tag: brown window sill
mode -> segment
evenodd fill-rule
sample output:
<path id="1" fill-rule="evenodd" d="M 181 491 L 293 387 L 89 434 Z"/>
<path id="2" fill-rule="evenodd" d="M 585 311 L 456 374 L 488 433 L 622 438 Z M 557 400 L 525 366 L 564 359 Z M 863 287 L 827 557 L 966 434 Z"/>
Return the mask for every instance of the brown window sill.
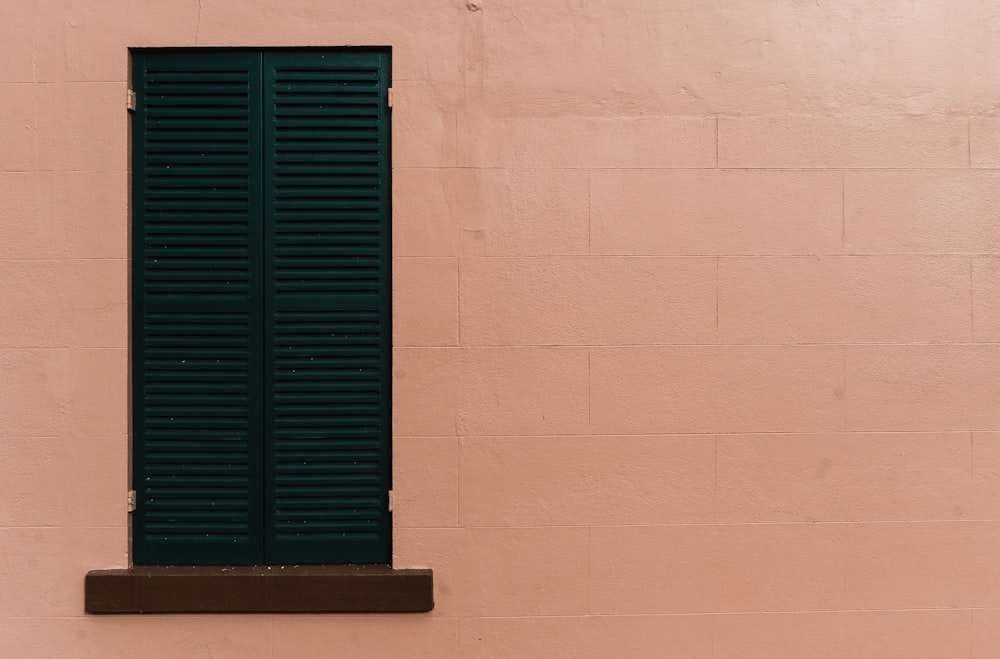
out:
<path id="1" fill-rule="evenodd" d="M 85 583 L 85 608 L 88 613 L 115 614 L 151 613 L 349 613 L 426 612 L 433 608 L 432 570 L 426 569 L 394 570 L 385 566 L 342 566 L 276 566 L 244 567 L 190 566 L 137 566 L 131 569 L 96 570 L 87 573 Z"/>

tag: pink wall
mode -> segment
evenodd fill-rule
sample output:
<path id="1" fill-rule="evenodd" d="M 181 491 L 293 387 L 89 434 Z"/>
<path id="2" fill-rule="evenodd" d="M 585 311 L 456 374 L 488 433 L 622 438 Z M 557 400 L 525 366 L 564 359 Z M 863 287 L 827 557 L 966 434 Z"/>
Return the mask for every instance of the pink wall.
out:
<path id="1" fill-rule="evenodd" d="M 1000 652 L 1000 174 L 1000 10 L 981 0 L 545 0 L 348 1 L 344 0 L 5 0 L 0 15 L 0 657 L 640 657 L 997 656 Z M 84 616 L 83 576 L 88 569 L 127 566 L 127 142 L 126 83 L 128 46 L 276 46 L 391 44 L 394 70 L 395 565 L 434 567 L 437 607 L 431 614 L 406 616 Z"/>

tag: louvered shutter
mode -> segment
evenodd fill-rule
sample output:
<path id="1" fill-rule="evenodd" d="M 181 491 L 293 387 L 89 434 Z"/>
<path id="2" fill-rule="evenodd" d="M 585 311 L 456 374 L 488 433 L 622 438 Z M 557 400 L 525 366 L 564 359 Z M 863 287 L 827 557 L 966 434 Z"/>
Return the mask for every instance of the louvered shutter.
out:
<path id="1" fill-rule="evenodd" d="M 133 74 L 137 103 L 133 132 L 133 481 L 138 496 L 133 528 L 133 557 L 137 564 L 251 564 L 260 561 L 262 525 L 261 469 L 262 443 L 260 326 L 261 322 L 260 79 L 259 54 L 240 52 L 192 54 L 142 52 L 134 54 Z"/>
<path id="2" fill-rule="evenodd" d="M 386 98 L 389 76 L 387 53 L 355 52 L 265 52 L 263 60 L 264 117 L 264 298 L 265 438 L 266 555 L 271 563 L 361 562 L 389 563 L 391 526 L 388 509 L 390 438 L 389 126 Z"/>
<path id="3" fill-rule="evenodd" d="M 136 564 L 388 563 L 390 559 L 390 351 L 388 54 L 356 50 L 136 52 L 132 74 L 138 103 L 133 125 L 133 480 L 137 492 L 132 551 Z"/>

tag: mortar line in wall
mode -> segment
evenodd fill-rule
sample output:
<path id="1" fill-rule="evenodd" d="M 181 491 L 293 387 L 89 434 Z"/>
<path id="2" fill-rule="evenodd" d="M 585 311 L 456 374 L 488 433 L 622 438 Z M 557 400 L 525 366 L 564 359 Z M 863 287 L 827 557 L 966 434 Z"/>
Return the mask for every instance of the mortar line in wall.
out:
<path id="1" fill-rule="evenodd" d="M 534 613 L 527 615 L 454 615 L 442 614 L 432 616 L 437 619 L 471 620 L 522 620 L 542 618 L 578 618 L 582 617 L 607 618 L 628 618 L 640 616 L 674 617 L 679 618 L 713 616 L 730 616 L 768 614 L 778 615 L 828 613 L 833 614 L 859 612 L 863 613 L 968 611 L 972 612 L 989 610 L 988 606 L 958 606 L 956 607 L 925 607 L 909 608 L 905 607 L 870 609 L 859 608 L 841 609 L 747 610 L 731 611 L 715 611 L 709 610 L 690 612 L 674 612 L 654 611 L 610 613 Z M 4 615 L 5 618 L 24 620 L 80 620 L 93 617 L 82 615 L 75 616 Z M 275 614 L 275 617 L 285 617 L 287 614 Z M 365 614 L 344 614 L 356 617 Z"/>
<path id="2" fill-rule="evenodd" d="M 717 114 L 715 118 L 716 119 L 715 124 L 716 131 L 715 142 L 715 168 L 718 169 L 720 168 L 720 160 L 719 156 L 720 146 L 720 118 Z"/>
<path id="3" fill-rule="evenodd" d="M 418 261 L 422 260 L 429 261 L 456 260 L 462 257 L 451 255 L 402 255 L 396 254 L 392 257 L 394 261 Z M 476 257 L 479 258 L 486 258 L 484 257 Z"/>
<path id="4" fill-rule="evenodd" d="M 23 86 L 32 85 L 36 87 L 75 86 L 84 85 L 105 85 L 109 84 L 120 85 L 124 85 L 128 82 L 125 77 L 120 79 L 101 79 L 79 80 L 63 80 L 13 81 L 0 81 L 0 87 L 9 86 Z"/>
<path id="5" fill-rule="evenodd" d="M 842 418 L 845 425 L 846 425 L 848 417 L 848 407 L 847 403 L 848 399 L 847 384 L 847 371 L 848 351 L 849 347 L 846 345 L 842 347 L 842 397 L 841 401 L 842 413 Z"/>
<path id="6" fill-rule="evenodd" d="M 711 645 L 711 655 L 713 659 L 715 658 L 716 654 L 716 636 L 717 614 L 713 613 L 711 615 L 710 635 Z"/>
<path id="7" fill-rule="evenodd" d="M 972 431 L 969 432 L 970 448 L 970 480 L 974 480 L 975 476 L 975 433 Z"/>
<path id="8" fill-rule="evenodd" d="M 968 432 L 996 433 L 997 429 L 955 430 L 843 430 L 831 429 L 816 431 L 797 431 L 793 430 L 773 431 L 713 431 L 709 432 L 689 431 L 633 432 L 622 431 L 599 433 L 595 432 L 522 434 L 508 434 L 498 433 L 476 434 L 463 433 L 455 436 L 471 439 L 525 439 L 556 438 L 560 439 L 588 437 L 603 438 L 608 437 L 643 438 L 654 437 L 677 438 L 689 437 L 770 436 L 797 436 L 806 437 L 836 435 L 889 435 L 893 434 L 916 435 L 959 435 Z M 429 434 L 398 432 L 396 436 L 418 438 L 429 437 L 433 438 L 442 437 L 441 433 Z M 32 435 L 18 434 L 17 437 L 26 439 L 37 438 L 53 439 L 58 437 L 54 434 L 40 434 Z M 111 434 L 106 437 L 118 436 Z M 0 434 L 0 439 L 6 437 Z"/>
<path id="9" fill-rule="evenodd" d="M 125 255 L 118 257 L 76 257 L 54 258 L 0 258 L 0 263 L 70 263 L 80 261 L 88 262 L 93 261 L 124 262 L 129 259 Z"/>
<path id="10" fill-rule="evenodd" d="M 974 648 L 975 644 L 974 639 L 974 628 L 975 626 L 974 622 L 975 614 L 974 616 L 975 609 L 969 609 L 969 641 L 970 657 L 974 656 Z"/>
<path id="11" fill-rule="evenodd" d="M 38 99 L 39 91 L 38 83 L 32 83 L 31 95 L 32 99 L 32 158 L 35 163 L 40 163 L 39 144 L 39 124 Z"/>
<path id="12" fill-rule="evenodd" d="M 975 301 L 974 297 L 975 293 L 974 284 L 974 257 L 970 256 L 969 259 L 969 281 L 970 303 L 970 341 L 975 343 Z"/>
<path id="13" fill-rule="evenodd" d="M 717 256 L 715 262 L 715 293 L 716 297 L 715 314 L 715 343 L 718 344 L 720 340 L 720 300 L 721 296 L 720 283 L 720 265 L 721 261 Z"/>
<path id="14" fill-rule="evenodd" d="M 45 346 L 40 346 L 0 347 L 0 353 L 11 353 L 35 351 L 76 351 L 80 352 L 93 351 L 126 351 L 130 348 L 126 345 L 114 346 L 87 346 L 57 345 Z"/>
<path id="15" fill-rule="evenodd" d="M 847 546 L 849 539 L 849 530 L 846 526 L 842 531 L 842 537 L 840 540 L 842 544 L 838 553 L 839 557 L 842 562 L 843 572 L 843 590 L 842 595 L 847 601 L 849 593 L 850 569 L 847 564 L 844 547 Z"/>
<path id="16" fill-rule="evenodd" d="M 588 393 L 587 397 L 588 401 L 588 432 L 592 431 L 593 428 L 592 423 L 592 353 L 589 348 L 587 353 L 588 359 Z"/>
<path id="17" fill-rule="evenodd" d="M 392 171 L 431 171 L 452 170 L 475 171 L 582 171 L 586 170 L 603 172 L 641 171 L 662 172 L 704 172 L 718 169 L 727 172 L 792 172 L 829 173 L 833 170 L 845 172 L 932 172 L 955 173 L 970 168 L 962 166 L 902 166 L 857 167 L 829 165 L 801 166 L 762 166 L 758 167 L 736 166 L 719 167 L 709 166 L 611 166 L 589 165 L 575 166 L 553 165 L 549 166 L 511 165 L 443 165 L 408 165 L 394 166 Z M 37 172 L 74 173 L 127 173 L 124 169 L 44 169 L 34 168 L 0 170 L 0 173 L 33 173 Z M 1000 167 L 994 166 L 979 166 L 971 168 L 977 171 L 998 171 Z M 38 85 L 53 84 L 92 84 L 92 81 L 85 83 L 37 83 Z M 108 83 L 125 84 L 125 81 L 102 81 Z M 31 83 L 8 83 L 0 82 L 0 86 L 7 84 L 33 84 Z"/>
<path id="18" fill-rule="evenodd" d="M 726 611 L 716 611 L 708 610 L 689 612 L 675 612 L 653 611 L 610 613 L 603 612 L 586 614 L 574 613 L 534 613 L 527 615 L 454 615 L 442 614 L 432 616 L 436 618 L 463 620 L 473 619 L 490 620 L 514 620 L 544 618 L 578 618 L 582 617 L 607 618 L 618 618 L 642 616 L 675 617 L 734 616 L 752 614 L 803 614 L 826 613 L 832 614 L 857 612 L 870 613 L 940 611 L 968 611 L 972 612 L 989 610 L 988 606 L 958 606 L 956 607 L 938 607 L 866 609 L 860 608 L 838 609 L 752 610 Z M 38 619 L 53 620 L 79 620 L 92 617 L 81 615 L 77 616 L 59 615 L 55 616 L 19 615 L 5 615 L 6 618 L 25 620 Z M 275 614 L 275 617 L 285 617 L 287 614 Z M 350 615 L 364 615 L 362 614 L 346 614 Z"/>
<path id="19" fill-rule="evenodd" d="M 495 350 L 504 349 L 571 349 L 594 348 L 623 350 L 634 349 L 666 348 L 812 348 L 846 346 L 869 347 L 904 347 L 913 346 L 936 347 L 971 347 L 1000 345 L 1000 341 L 985 341 L 929 342 L 923 341 L 897 342 L 842 342 L 838 341 L 824 342 L 770 343 L 721 343 L 708 341 L 700 343 L 632 343 L 628 344 L 564 343 L 524 343 L 510 344 L 468 343 L 458 346 L 451 344 L 430 345 L 400 344 L 393 348 L 404 349 L 453 350 L 458 347 L 469 349 Z M 88 346 L 41 346 L 22 346 L 16 349 L 24 349 L 28 348 L 41 349 L 52 347 L 77 348 L 84 348 Z M 9 347 L 0 347 L 0 351 L 13 349 Z M 119 346 L 103 346 L 107 348 L 114 348 Z"/>
<path id="20" fill-rule="evenodd" d="M 718 435 L 713 435 L 714 451 L 714 462 L 713 469 L 714 473 L 713 478 L 713 518 L 716 524 L 719 522 L 718 497 L 718 479 L 719 445 L 719 439 Z"/>
<path id="21" fill-rule="evenodd" d="M 33 168 L 31 169 L 14 169 L 0 170 L 0 174 L 7 174 L 11 173 L 20 174 L 105 174 L 128 175 L 127 171 L 123 169 L 88 169 L 66 168 L 62 169 L 50 168 Z M 45 83 L 35 83 L 40 85 Z"/>
<path id="22" fill-rule="evenodd" d="M 459 621 L 480 620 L 527 620 L 541 618 L 559 619 L 588 617 L 601 618 L 630 618 L 642 616 L 669 617 L 683 618 L 690 617 L 755 615 L 766 614 L 784 615 L 826 613 L 834 614 L 858 612 L 863 613 L 920 612 L 964 611 L 969 612 L 990 610 L 987 606 L 959 607 L 863 609 L 859 608 L 843 609 L 830 609 L 760 610 L 719 611 L 673 612 L 655 611 L 583 614 L 579 613 L 543 613 L 524 615 L 452 615 L 442 614 L 432 616 L 436 619 L 451 619 Z M 12 619 L 29 620 L 82 620 L 93 616 L 4 616 Z M 295 615 L 275 614 L 275 618 L 282 617 L 291 618 Z M 344 614 L 356 617 L 365 614 Z M 385 614 L 374 614 L 381 616 Z"/>
<path id="23" fill-rule="evenodd" d="M 592 254 L 592 217 L 591 194 L 592 196 L 591 187 L 591 170 L 587 168 L 587 191 L 588 213 L 588 254 Z"/>
<path id="24" fill-rule="evenodd" d="M 828 609 L 760 610 L 717 611 L 707 610 L 692 612 L 632 611 L 617 613 L 593 613 L 589 614 L 565 613 L 518 615 L 478 615 L 470 618 L 484 620 L 515 620 L 545 618 L 555 619 L 588 617 L 601 618 L 618 618 L 644 616 L 671 617 L 681 618 L 685 617 L 730 616 L 769 614 L 781 615 L 796 614 L 832 614 L 860 612 L 866 613 L 913 612 L 938 611 L 983 611 L 989 608 L 984 606 L 973 607 L 964 606 L 958 607 L 894 608 L 870 609 L 859 608 L 839 609 Z M 443 618 L 470 619 L 469 616 L 448 616 L 442 615 L 437 617 Z"/>
<path id="25" fill-rule="evenodd" d="M 779 526 L 794 527 L 811 527 L 828 526 L 832 527 L 889 526 L 917 524 L 921 525 L 934 524 L 944 525 L 973 524 L 995 524 L 997 520 L 987 518 L 965 519 L 930 519 L 923 517 L 914 519 L 880 519 L 870 520 L 848 519 L 827 520 L 807 519 L 776 521 L 772 520 L 738 521 L 671 522 L 638 524 L 601 524 L 596 526 L 592 523 L 572 524 L 548 524 L 539 522 L 535 524 L 471 524 L 464 526 L 401 526 L 400 529 L 428 531 L 466 531 L 470 530 L 493 531 L 562 529 L 574 529 L 578 530 L 588 528 L 615 529 L 666 529 L 732 527 L 775 527 Z M 0 529 L 34 529 L 37 527 L 0 527 Z M 65 527 L 48 527 L 55 531 Z M 117 530 L 125 527 L 110 527 Z"/>
<path id="26" fill-rule="evenodd" d="M 586 588 L 587 595 L 586 602 L 586 615 L 591 616 L 593 612 L 592 600 L 593 568 L 592 539 L 593 526 L 588 526 L 588 550 L 587 554 L 588 562 L 588 576 Z"/>
<path id="27" fill-rule="evenodd" d="M 462 329 L 461 312 L 462 306 L 461 283 L 461 257 L 456 257 L 456 300 L 457 340 L 458 346 L 462 346 Z"/>
<path id="28" fill-rule="evenodd" d="M 541 255 L 537 254 L 515 254 L 477 255 L 461 257 L 480 260 L 497 259 L 540 260 L 558 258 L 646 259 L 786 259 L 814 259 L 818 257 L 838 257 L 854 259 L 869 258 L 888 258 L 916 256 L 931 258 L 997 257 L 998 252 L 913 252 L 867 253 L 830 251 L 832 252 L 792 252 L 781 254 L 667 254 L 611 253 L 561 252 Z M 449 257 L 447 255 L 397 254 L 393 258 L 402 259 L 439 259 Z M 13 261 L 24 260 L 92 260 L 100 257 L 74 258 L 68 259 L 0 259 Z M 120 260 L 126 257 L 106 257 Z"/>
<path id="29" fill-rule="evenodd" d="M 841 252 L 846 254 L 846 172 L 841 171 L 842 196 L 841 203 L 841 221 L 842 225 L 841 230 Z"/>
<path id="30" fill-rule="evenodd" d="M 462 460 L 463 446 L 462 435 L 456 436 L 457 450 L 457 475 L 456 492 L 457 520 L 458 528 L 463 528 L 462 519 L 462 508 L 461 504 L 462 498 L 461 493 L 462 471 Z"/>
<path id="31" fill-rule="evenodd" d="M 45 530 L 64 530 L 66 527 L 50 525 L 17 525 L 8 524 L 4 525 L 0 525 L 0 530 L 32 530 L 36 531 Z M 123 526 L 119 527 L 74 527 L 74 530 L 85 529 L 120 529 L 125 527 Z M 45 437 L 49 439 L 57 439 L 59 438 Z M 31 439 L 31 437 L 24 437 L 27 439 Z"/>

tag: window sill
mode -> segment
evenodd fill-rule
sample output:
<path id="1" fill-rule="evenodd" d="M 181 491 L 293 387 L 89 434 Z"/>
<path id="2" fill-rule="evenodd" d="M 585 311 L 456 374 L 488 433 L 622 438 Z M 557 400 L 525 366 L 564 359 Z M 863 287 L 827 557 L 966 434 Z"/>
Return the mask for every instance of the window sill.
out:
<path id="1" fill-rule="evenodd" d="M 430 611 L 433 607 L 432 571 L 428 569 L 394 570 L 386 566 L 352 565 L 318 566 L 262 566 L 258 567 L 218 566 L 137 566 L 130 569 L 97 570 L 87 573 L 85 581 L 85 608 L 88 613 L 107 614 L 181 613 L 410 613 Z"/>

